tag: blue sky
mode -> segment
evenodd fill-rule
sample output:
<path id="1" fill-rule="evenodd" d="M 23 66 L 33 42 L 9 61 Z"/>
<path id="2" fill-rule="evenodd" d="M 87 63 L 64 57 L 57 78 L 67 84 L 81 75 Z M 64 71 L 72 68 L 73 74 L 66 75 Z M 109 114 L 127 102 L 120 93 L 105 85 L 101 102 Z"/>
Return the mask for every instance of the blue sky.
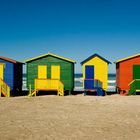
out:
<path id="1" fill-rule="evenodd" d="M 51 52 L 64 57 L 72 59 L 77 61 L 76 68 L 75 72 L 81 72 L 81 67 L 79 63 L 94 53 L 98 53 L 98 54 L 112 62 L 121 58 L 138 53 L 140 52 L 140 4 L 139 0 L 0 0 L 0 55 L 19 60 L 20 61 L 49 52 Z M 115 65 L 113 64 L 109 66 L 109 73 L 115 73 Z"/>

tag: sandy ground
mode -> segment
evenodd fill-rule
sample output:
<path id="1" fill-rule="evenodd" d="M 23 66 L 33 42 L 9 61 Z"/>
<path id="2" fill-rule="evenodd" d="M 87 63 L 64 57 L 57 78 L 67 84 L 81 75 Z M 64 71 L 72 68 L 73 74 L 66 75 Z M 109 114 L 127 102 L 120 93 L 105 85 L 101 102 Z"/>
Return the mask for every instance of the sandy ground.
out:
<path id="1" fill-rule="evenodd" d="M 68 96 L 62 97 L 51 95 L 47 96 L 23 97 L 0 98 L 0 140 L 72 140 L 133 140 L 140 140 L 140 96 L 125 96 L 113 95 L 104 97 L 88 96 L 79 95 L 75 96 Z"/>

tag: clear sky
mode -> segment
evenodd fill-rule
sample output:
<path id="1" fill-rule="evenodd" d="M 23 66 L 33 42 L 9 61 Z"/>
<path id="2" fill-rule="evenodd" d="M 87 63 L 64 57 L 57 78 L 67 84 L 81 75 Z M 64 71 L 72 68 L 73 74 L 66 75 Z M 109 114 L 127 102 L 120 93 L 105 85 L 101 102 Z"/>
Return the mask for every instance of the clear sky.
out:
<path id="1" fill-rule="evenodd" d="M 20 61 L 49 52 L 68 58 L 72 59 L 77 61 L 76 68 L 75 72 L 81 72 L 81 67 L 79 63 L 94 53 L 98 53 L 98 54 L 112 62 L 121 58 L 138 53 L 140 53 L 140 0 L 0 0 L 0 55 L 18 60 Z M 115 72 L 115 65 L 113 64 L 109 66 L 109 72 L 111 73 Z"/>

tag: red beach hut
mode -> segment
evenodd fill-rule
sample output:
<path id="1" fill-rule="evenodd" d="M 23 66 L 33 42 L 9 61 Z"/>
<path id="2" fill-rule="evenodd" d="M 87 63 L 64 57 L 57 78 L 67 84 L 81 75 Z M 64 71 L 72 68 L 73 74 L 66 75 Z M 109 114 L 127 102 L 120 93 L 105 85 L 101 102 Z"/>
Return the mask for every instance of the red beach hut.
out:
<path id="1" fill-rule="evenodd" d="M 115 62 L 116 64 L 116 86 L 117 90 L 120 94 L 127 95 L 128 93 L 131 94 L 135 94 L 135 93 L 140 91 L 140 54 L 135 54 L 137 55 L 130 56 L 119 60 Z"/>

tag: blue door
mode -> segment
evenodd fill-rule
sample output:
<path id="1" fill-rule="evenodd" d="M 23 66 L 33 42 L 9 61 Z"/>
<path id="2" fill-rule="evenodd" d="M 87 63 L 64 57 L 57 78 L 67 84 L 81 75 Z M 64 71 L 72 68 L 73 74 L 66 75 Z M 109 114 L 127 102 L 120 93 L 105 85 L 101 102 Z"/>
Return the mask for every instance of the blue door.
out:
<path id="1" fill-rule="evenodd" d="M 91 79 L 86 80 L 85 78 L 84 83 L 84 89 L 94 89 L 94 80 L 89 80 Z"/>
<path id="2" fill-rule="evenodd" d="M 85 69 L 85 79 L 94 79 L 94 66 L 86 66 Z"/>

